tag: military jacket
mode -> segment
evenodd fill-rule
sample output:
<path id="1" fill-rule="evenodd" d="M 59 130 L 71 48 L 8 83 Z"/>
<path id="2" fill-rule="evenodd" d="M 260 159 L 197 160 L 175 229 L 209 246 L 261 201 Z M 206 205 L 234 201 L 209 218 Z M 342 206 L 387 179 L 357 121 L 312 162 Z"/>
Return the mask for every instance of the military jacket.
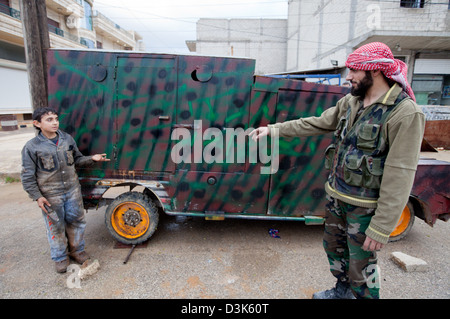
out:
<path id="1" fill-rule="evenodd" d="M 385 163 L 389 148 L 387 137 L 382 129 L 390 115 L 404 98 L 408 98 L 407 94 L 403 92 L 397 98 L 393 105 L 386 105 L 382 103 L 377 103 L 365 108 L 363 112 L 350 128 L 349 124 L 352 116 L 351 107 L 348 107 L 346 112 L 339 120 L 336 131 L 334 133 L 334 143 L 327 148 L 325 155 L 325 167 L 330 169 L 328 181 L 329 185 L 338 192 L 354 197 L 369 200 L 377 200 L 379 196 L 379 191 Z"/>
<path id="2" fill-rule="evenodd" d="M 325 185 L 325 190 L 330 196 L 356 206 L 377 209 L 365 234 L 382 243 L 387 243 L 390 234 L 394 229 L 409 198 L 419 158 L 425 123 L 425 116 L 416 103 L 404 93 L 400 85 L 396 84 L 373 104 L 366 107 L 359 119 L 355 120 L 360 104 L 359 99 L 349 94 L 339 100 L 337 104 L 327 109 L 318 117 L 310 117 L 268 125 L 271 131 L 277 129 L 280 137 L 298 137 L 318 135 L 333 132 L 335 136 L 335 143 L 327 149 L 325 166 L 331 170 L 328 180 Z"/>

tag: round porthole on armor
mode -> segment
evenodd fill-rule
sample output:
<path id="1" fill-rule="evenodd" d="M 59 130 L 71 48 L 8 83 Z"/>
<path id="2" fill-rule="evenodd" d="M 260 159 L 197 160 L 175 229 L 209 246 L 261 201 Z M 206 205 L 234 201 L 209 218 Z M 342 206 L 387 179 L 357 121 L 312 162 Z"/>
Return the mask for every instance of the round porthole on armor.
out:
<path id="1" fill-rule="evenodd" d="M 211 67 L 207 65 L 198 65 L 200 66 L 196 66 L 196 68 L 191 74 L 192 79 L 195 81 L 201 82 L 205 82 L 209 81 L 212 77 L 213 72 Z"/>
<path id="2" fill-rule="evenodd" d="M 107 68 L 104 66 L 98 63 L 98 64 L 90 66 L 88 70 L 88 73 L 89 77 L 93 79 L 94 81 L 99 82 L 103 81 L 107 76 Z"/>

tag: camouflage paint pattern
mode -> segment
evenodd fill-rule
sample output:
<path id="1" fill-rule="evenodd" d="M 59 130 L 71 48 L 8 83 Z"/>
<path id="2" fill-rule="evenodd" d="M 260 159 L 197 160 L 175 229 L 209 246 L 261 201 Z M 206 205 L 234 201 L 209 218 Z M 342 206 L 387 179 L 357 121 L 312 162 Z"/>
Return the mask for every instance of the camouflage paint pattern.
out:
<path id="1" fill-rule="evenodd" d="M 431 226 L 435 223 L 437 219 L 447 221 L 450 217 L 450 190 L 449 186 L 450 164 L 449 162 L 439 161 L 431 159 L 421 159 L 418 164 L 415 178 L 411 194 L 415 200 L 413 203 L 415 207 L 419 207 L 423 214 L 418 216 Z"/>
<path id="2" fill-rule="evenodd" d="M 184 126 L 191 134 L 192 144 L 199 137 L 204 148 L 210 141 L 201 138 L 206 129 L 215 127 L 224 132 L 227 128 L 246 129 L 312 115 L 318 116 L 327 108 L 332 106 L 348 92 L 346 88 L 254 75 L 255 61 L 251 59 L 223 57 L 211 57 L 114 51 L 52 49 L 48 51 L 49 106 L 59 110 L 61 129 L 72 135 L 83 154 L 107 153 L 111 161 L 98 164 L 92 168 L 79 170 L 85 208 L 97 206 L 107 188 L 120 185 L 144 185 L 160 202 L 167 214 L 219 215 L 255 218 L 302 219 L 306 216 L 323 216 L 326 202 L 324 189 L 327 173 L 324 169 L 324 151 L 331 142 L 332 134 L 315 137 L 286 139 L 280 138 L 280 159 L 278 173 L 271 175 L 260 174 L 261 163 L 251 163 L 246 156 L 245 163 L 173 163 L 170 154 L 176 141 L 170 140 L 173 129 Z M 201 129 L 193 127 L 194 120 L 202 120 Z"/>
<path id="3" fill-rule="evenodd" d="M 324 186 L 328 173 L 323 169 L 324 163 L 324 151 L 331 142 L 331 134 L 326 135 L 303 138 L 280 138 L 280 148 L 279 169 L 277 173 L 271 176 L 268 207 L 268 215 L 293 216 L 317 215 L 323 216 L 326 202 Z M 318 116 L 327 108 L 335 105 L 340 98 L 344 96 L 347 91 L 342 88 L 315 84 L 299 81 L 266 77 L 256 77 L 253 90 L 255 96 L 264 96 L 268 103 L 254 101 L 251 107 L 251 113 L 256 115 L 250 120 L 253 127 L 291 120 L 307 116 Z"/>

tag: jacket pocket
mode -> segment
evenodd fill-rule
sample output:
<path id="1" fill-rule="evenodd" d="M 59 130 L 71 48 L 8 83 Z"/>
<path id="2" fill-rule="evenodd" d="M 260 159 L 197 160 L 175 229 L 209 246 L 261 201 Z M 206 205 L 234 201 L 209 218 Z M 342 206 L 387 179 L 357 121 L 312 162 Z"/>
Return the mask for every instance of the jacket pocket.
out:
<path id="1" fill-rule="evenodd" d="M 332 169 L 335 153 L 335 146 L 334 144 L 330 144 L 325 151 L 325 169 L 329 170 Z"/>
<path id="2" fill-rule="evenodd" d="M 383 169 L 381 166 L 381 159 L 378 158 L 366 157 L 365 158 L 365 159 L 363 185 L 365 188 L 375 189 L 379 189 L 381 184 L 381 181 L 383 173 Z"/>
<path id="3" fill-rule="evenodd" d="M 356 155 L 350 155 L 345 159 L 344 166 L 344 180 L 348 185 L 361 187 L 371 189 L 380 189 L 381 181 L 383 173 L 383 169 L 381 166 L 381 159 L 377 158 L 373 158 L 365 155 L 359 157 Z"/>
<path id="4" fill-rule="evenodd" d="M 355 186 L 362 186 L 363 176 L 363 172 L 361 169 L 362 158 L 355 155 L 350 155 L 345 158 L 343 171 L 344 173 L 344 180 L 348 185 Z"/>
<path id="5" fill-rule="evenodd" d="M 378 124 L 362 124 L 359 129 L 357 137 L 357 146 L 359 149 L 366 150 L 373 150 L 377 148 L 378 144 L 380 129 L 380 125 Z"/>
<path id="6" fill-rule="evenodd" d="M 69 165 L 73 165 L 74 161 L 73 155 L 73 151 L 71 150 L 67 150 L 66 152 L 67 164 Z"/>
<path id="7" fill-rule="evenodd" d="M 46 156 L 41 156 L 39 157 L 42 164 L 43 169 L 47 171 L 51 171 L 55 169 L 56 166 L 52 155 L 44 155 Z"/>

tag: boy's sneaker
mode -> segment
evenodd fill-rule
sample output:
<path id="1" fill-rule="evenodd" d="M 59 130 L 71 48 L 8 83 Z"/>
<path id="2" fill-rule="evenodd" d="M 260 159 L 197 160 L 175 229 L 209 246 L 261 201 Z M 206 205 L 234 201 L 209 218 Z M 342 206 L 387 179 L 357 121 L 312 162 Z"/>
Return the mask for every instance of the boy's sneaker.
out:
<path id="1" fill-rule="evenodd" d="M 313 294 L 313 299 L 356 299 L 352 292 L 352 291 L 349 285 L 341 282 L 337 282 L 336 286 L 333 288 L 328 290 L 317 292 Z"/>
<path id="2" fill-rule="evenodd" d="M 67 258 L 63 260 L 58 262 L 55 262 L 55 268 L 58 273 L 65 273 L 67 270 L 68 265 L 69 267 L 69 259 Z"/>
<path id="3" fill-rule="evenodd" d="M 77 252 L 70 254 L 70 257 L 75 261 L 80 264 L 82 264 L 87 260 L 90 258 L 88 254 L 84 251 L 80 251 L 82 252 Z"/>

